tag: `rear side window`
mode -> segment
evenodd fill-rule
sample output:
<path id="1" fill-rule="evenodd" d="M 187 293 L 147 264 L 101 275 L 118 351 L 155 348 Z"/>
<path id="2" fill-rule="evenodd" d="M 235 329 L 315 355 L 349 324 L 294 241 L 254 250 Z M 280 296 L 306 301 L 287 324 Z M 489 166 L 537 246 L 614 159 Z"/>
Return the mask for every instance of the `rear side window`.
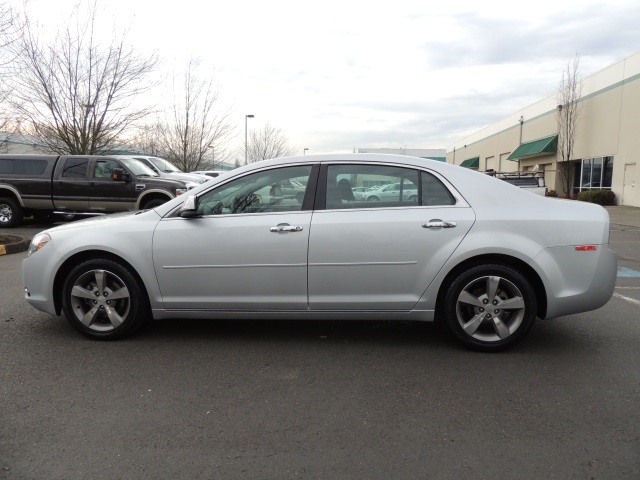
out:
<path id="1" fill-rule="evenodd" d="M 439 179 L 429 173 L 421 172 L 422 196 L 422 206 L 439 206 L 454 205 L 456 202 L 454 197 Z"/>
<path id="2" fill-rule="evenodd" d="M 20 159 L 0 159 L 0 174 L 15 174 L 31 176 L 38 176 L 43 175 L 46 170 L 48 163 L 46 160 Z"/>
<path id="3" fill-rule="evenodd" d="M 88 165 L 88 159 L 80 158 L 68 158 L 65 163 L 62 174 L 62 177 L 73 178 L 85 178 L 87 173 Z"/>
<path id="4" fill-rule="evenodd" d="M 326 209 L 344 209 L 418 206 L 419 188 L 419 172 L 412 169 L 381 165 L 351 164 L 353 165 L 329 165 L 327 172 Z"/>

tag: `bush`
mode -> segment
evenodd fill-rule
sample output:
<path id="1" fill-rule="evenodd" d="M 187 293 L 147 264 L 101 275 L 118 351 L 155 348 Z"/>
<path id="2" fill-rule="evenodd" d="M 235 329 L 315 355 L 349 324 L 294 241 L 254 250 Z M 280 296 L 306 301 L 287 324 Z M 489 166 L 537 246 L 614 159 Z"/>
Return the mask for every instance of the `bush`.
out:
<path id="1" fill-rule="evenodd" d="M 555 190 L 551 190 L 547 189 L 546 192 L 546 196 L 551 197 L 558 197 L 558 195 L 556 191 Z"/>
<path id="2" fill-rule="evenodd" d="M 608 190 L 586 190 L 579 193 L 577 199 L 584 202 L 595 203 L 601 205 L 615 205 L 615 195 L 612 191 Z"/>

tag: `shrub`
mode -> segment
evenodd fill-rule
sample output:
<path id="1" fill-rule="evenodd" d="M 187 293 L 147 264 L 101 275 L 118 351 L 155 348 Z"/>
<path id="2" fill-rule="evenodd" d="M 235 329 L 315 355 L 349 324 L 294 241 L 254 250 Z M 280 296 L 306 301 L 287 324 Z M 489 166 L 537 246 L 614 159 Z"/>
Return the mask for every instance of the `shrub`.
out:
<path id="1" fill-rule="evenodd" d="M 600 205 L 615 205 L 615 195 L 612 191 L 608 190 L 587 190 L 579 193 L 577 199 L 581 201 L 599 204 Z"/>
<path id="2" fill-rule="evenodd" d="M 558 195 L 556 191 L 554 190 L 548 190 L 547 188 L 546 195 L 546 196 L 551 197 L 557 197 Z"/>

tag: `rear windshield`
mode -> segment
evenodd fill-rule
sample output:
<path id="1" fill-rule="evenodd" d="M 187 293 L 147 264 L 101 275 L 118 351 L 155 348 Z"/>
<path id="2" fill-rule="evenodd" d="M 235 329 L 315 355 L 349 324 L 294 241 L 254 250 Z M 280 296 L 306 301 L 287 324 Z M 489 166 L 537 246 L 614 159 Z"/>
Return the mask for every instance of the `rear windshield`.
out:
<path id="1" fill-rule="evenodd" d="M 40 176 L 44 174 L 49 163 L 45 160 L 31 159 L 0 159 L 0 174 L 15 174 L 31 176 Z"/>

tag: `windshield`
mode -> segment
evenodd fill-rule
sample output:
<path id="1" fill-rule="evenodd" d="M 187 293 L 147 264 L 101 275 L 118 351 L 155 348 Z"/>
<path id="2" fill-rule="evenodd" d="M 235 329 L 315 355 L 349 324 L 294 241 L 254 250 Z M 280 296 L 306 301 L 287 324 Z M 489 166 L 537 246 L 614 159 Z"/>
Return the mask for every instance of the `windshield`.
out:
<path id="1" fill-rule="evenodd" d="M 127 168 L 132 173 L 137 176 L 144 175 L 155 177 L 160 176 L 154 171 L 145 165 L 139 160 L 135 159 L 119 158 L 119 159 Z"/>
<path id="2" fill-rule="evenodd" d="M 157 157 L 149 157 L 149 161 L 155 165 L 161 172 L 168 173 L 185 173 L 179 169 L 168 161 L 164 159 Z"/>

